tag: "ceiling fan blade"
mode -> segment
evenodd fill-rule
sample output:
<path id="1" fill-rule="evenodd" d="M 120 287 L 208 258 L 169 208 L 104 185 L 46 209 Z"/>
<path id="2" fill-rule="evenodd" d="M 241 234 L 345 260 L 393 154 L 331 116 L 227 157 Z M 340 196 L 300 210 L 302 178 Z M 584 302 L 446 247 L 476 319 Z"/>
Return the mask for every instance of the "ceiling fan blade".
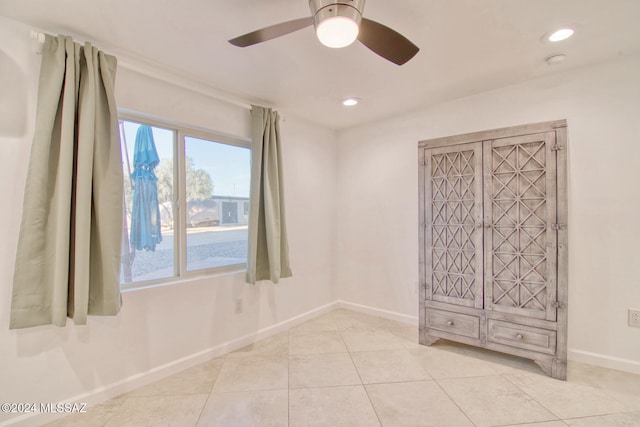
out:
<path id="1" fill-rule="evenodd" d="M 371 50 L 380 56 L 398 65 L 402 65 L 407 62 L 417 54 L 419 48 L 406 38 L 394 30 L 386 26 L 366 18 L 362 18 L 359 31 L 358 40 Z"/>
<path id="2" fill-rule="evenodd" d="M 313 17 L 306 17 L 277 24 L 251 32 L 233 39 L 229 40 L 229 43 L 239 47 L 246 47 L 279 37 L 312 25 L 313 21 Z"/>

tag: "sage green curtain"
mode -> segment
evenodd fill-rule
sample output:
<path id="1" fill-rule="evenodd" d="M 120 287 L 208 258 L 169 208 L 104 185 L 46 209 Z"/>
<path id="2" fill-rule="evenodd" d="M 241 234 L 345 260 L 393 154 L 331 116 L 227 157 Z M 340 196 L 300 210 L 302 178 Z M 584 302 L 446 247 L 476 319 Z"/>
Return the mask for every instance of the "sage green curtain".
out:
<path id="1" fill-rule="evenodd" d="M 82 46 L 68 37 L 46 35 L 42 55 L 35 129 L 28 169 L 14 276 L 10 321 L 10 328 L 14 329 L 49 324 L 64 326 L 68 316 L 77 324 L 85 324 L 88 315 L 116 315 L 121 305 L 119 278 L 122 214 L 122 168 L 114 90 L 116 58 L 105 54 L 88 44 Z"/>
<path id="2" fill-rule="evenodd" d="M 285 216 L 281 147 L 278 113 L 266 108 L 253 105 L 251 110 L 252 124 L 252 151 L 249 228 L 246 282 L 253 284 L 261 280 L 269 280 L 276 284 L 282 278 L 291 277 L 292 273 L 290 265 Z"/>

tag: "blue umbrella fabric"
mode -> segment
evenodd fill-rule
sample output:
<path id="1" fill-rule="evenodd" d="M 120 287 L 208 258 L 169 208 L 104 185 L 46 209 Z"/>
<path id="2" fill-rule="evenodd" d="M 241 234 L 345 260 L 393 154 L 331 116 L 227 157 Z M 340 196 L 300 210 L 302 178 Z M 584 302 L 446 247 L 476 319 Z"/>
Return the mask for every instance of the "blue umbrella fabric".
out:
<path id="1" fill-rule="evenodd" d="M 131 226 L 130 241 L 131 247 L 140 250 L 155 251 L 156 245 L 162 241 L 159 205 L 158 201 L 157 180 L 154 170 L 159 163 L 159 158 L 154 141 L 151 126 L 143 125 L 137 130 L 134 148 L 134 157 L 133 162 L 134 170 L 131 176 L 134 183 L 133 203 L 131 219 Z"/>

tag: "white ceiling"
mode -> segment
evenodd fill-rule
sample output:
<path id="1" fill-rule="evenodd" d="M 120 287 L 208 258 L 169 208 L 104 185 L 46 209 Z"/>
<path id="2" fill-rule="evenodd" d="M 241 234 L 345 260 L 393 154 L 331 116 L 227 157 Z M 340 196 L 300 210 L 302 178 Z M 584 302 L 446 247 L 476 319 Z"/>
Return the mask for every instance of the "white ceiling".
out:
<path id="1" fill-rule="evenodd" d="M 367 0 L 363 16 L 384 24 L 403 34 L 421 48 L 417 56 L 401 67 L 381 59 L 359 43 L 337 50 L 326 48 L 317 41 L 312 27 L 253 47 L 238 48 L 226 43 L 228 39 L 265 26 L 310 15 L 306 0 L 0 0 L 0 14 L 49 32 L 70 34 L 92 42 L 99 47 L 142 60 L 250 102 L 264 102 L 286 113 L 307 119 L 333 129 L 339 129 L 419 109 L 439 102 L 602 61 L 621 55 L 640 51 L 640 0 Z M 540 41 L 542 34 L 562 24 L 577 27 L 577 35 L 556 45 Z M 567 59 L 562 65 L 548 66 L 543 59 L 555 53 L 566 53 Z M 339 102 L 348 95 L 363 99 L 359 107 L 347 109 Z"/>

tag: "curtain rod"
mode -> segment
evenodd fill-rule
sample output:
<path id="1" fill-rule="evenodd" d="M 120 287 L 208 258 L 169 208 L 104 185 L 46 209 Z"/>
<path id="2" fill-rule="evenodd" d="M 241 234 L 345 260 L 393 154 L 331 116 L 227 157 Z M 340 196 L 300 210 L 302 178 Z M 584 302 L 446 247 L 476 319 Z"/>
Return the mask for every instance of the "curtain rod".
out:
<path id="1" fill-rule="evenodd" d="M 149 67 L 139 65 L 134 62 L 118 58 L 118 64 L 124 68 L 167 83 L 208 96 L 216 100 L 220 101 L 246 109 L 251 110 L 252 105 L 248 103 L 219 93 L 212 87 L 204 83 L 200 83 L 184 77 L 167 75 L 172 73 L 164 71 L 159 72 Z M 45 34 L 33 29 L 30 32 L 30 38 L 33 42 L 33 52 L 41 55 L 45 40 Z M 285 121 L 284 115 L 280 114 L 282 121 Z"/>

